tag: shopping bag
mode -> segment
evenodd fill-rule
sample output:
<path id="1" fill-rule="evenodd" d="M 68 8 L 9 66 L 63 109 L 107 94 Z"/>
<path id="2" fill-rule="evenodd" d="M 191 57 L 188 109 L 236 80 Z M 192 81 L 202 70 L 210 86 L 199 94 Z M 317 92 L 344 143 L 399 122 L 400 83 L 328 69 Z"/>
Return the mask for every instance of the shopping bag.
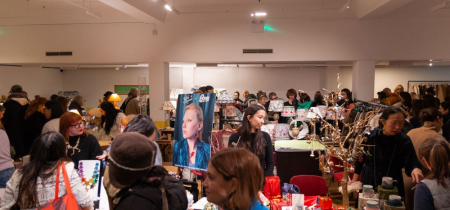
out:
<path id="1" fill-rule="evenodd" d="M 37 208 L 39 210 L 81 210 L 81 209 L 75 197 L 72 192 L 69 179 L 67 173 L 64 163 L 61 163 L 57 170 L 55 190 L 55 199 L 49 201 L 49 203 L 42 205 Z M 61 167 L 63 172 L 63 177 L 67 193 L 67 194 L 63 196 L 60 198 L 58 198 L 59 186 L 59 175 L 60 171 Z"/>
<path id="2" fill-rule="evenodd" d="M 265 178 L 264 193 L 265 196 L 270 200 L 278 198 L 281 198 L 281 193 L 280 180 L 278 176 L 271 176 Z"/>

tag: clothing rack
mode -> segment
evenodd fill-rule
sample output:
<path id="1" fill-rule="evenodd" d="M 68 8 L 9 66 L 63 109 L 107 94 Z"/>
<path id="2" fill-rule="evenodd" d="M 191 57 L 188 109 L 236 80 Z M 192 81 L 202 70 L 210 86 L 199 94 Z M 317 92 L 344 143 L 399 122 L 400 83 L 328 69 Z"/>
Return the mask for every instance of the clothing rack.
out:
<path id="1" fill-rule="evenodd" d="M 450 83 L 450 81 L 446 81 L 428 80 L 429 81 L 425 80 L 408 80 L 407 87 L 407 92 L 409 92 L 409 89 L 410 83 L 419 83 L 417 82 L 424 83 L 428 83 L 426 82 L 431 83 Z"/>
<path id="2" fill-rule="evenodd" d="M 356 100 L 357 103 L 360 103 L 364 105 L 373 107 L 382 108 L 386 108 L 390 106 L 371 102 L 369 102 L 360 100 Z"/>

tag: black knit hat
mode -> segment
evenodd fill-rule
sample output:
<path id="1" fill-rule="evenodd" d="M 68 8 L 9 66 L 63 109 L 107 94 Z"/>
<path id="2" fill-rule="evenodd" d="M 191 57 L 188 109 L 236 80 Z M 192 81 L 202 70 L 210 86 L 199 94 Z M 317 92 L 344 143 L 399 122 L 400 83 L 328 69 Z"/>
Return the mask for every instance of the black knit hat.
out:
<path id="1" fill-rule="evenodd" d="M 148 138 L 138 133 L 132 132 L 124 133 L 117 136 L 113 141 L 110 153 L 108 157 L 110 179 L 112 184 L 116 187 L 120 188 L 131 185 L 137 181 L 141 180 L 154 164 L 157 148 Z"/>
<path id="2" fill-rule="evenodd" d="M 11 88 L 10 93 L 22 93 L 23 92 L 23 88 L 19 85 L 13 85 Z"/>

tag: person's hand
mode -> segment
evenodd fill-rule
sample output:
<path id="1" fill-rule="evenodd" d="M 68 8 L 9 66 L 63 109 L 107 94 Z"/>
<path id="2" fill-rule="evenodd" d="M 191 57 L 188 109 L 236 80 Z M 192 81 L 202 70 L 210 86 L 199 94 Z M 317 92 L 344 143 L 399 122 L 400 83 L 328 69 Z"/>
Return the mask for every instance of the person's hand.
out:
<path id="1" fill-rule="evenodd" d="M 96 156 L 97 159 L 100 160 L 104 161 L 106 156 L 107 155 L 99 155 L 101 156 Z"/>
<path id="2" fill-rule="evenodd" d="M 419 183 L 421 178 L 423 178 L 423 175 L 421 169 L 417 168 L 416 168 L 412 171 L 411 175 L 412 179 L 412 182 Z"/>

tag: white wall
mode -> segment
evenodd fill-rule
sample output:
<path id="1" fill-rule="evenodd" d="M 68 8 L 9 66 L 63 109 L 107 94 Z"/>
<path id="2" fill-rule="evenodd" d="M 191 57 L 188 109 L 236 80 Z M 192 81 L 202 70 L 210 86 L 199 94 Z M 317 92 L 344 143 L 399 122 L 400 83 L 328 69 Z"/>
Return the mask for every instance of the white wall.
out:
<path id="1" fill-rule="evenodd" d="M 21 85 L 26 93 L 27 91 L 29 99 L 34 99 L 34 95 L 39 95 L 43 97 L 49 98 L 52 94 L 55 94 L 59 91 L 63 90 L 63 74 L 59 70 L 53 69 L 45 69 L 38 67 L 10 67 L 0 66 L 0 95 L 5 95 L 9 93 L 10 89 L 13 85 L 17 84 Z"/>
<path id="2" fill-rule="evenodd" d="M 182 77 L 183 72 L 183 68 L 181 67 L 171 67 L 169 71 L 169 88 L 179 89 L 183 89 L 183 75 Z"/>
<path id="3" fill-rule="evenodd" d="M 450 81 L 450 67 L 437 67 L 400 67 L 378 68 L 375 71 L 375 90 L 374 97 L 376 97 L 376 92 L 382 91 L 383 88 L 389 87 L 393 91 L 397 85 L 401 84 L 407 91 L 407 84 L 408 80 L 446 80 Z"/>
<path id="4" fill-rule="evenodd" d="M 86 100 L 85 107 L 92 108 L 97 107 L 99 103 L 98 100 L 103 98 L 103 94 L 107 91 L 111 91 L 114 92 L 114 85 L 137 85 L 139 76 L 147 77 L 147 85 L 148 81 L 149 72 L 148 68 L 127 68 L 125 69 L 121 69 L 117 71 L 113 69 L 88 69 L 68 70 L 64 70 L 62 79 L 64 90 L 69 91 L 78 91 L 84 98 Z M 126 95 L 120 95 L 123 101 L 126 97 Z M 122 102 L 117 102 L 118 106 L 120 106 Z"/>
<path id="5" fill-rule="evenodd" d="M 296 90 L 304 90 L 312 97 L 316 91 L 325 88 L 334 92 L 337 88 L 336 78 L 337 73 L 340 73 L 341 88 L 346 87 L 351 89 L 351 78 L 352 72 L 351 68 L 333 69 L 331 70 L 324 67 L 314 67 L 264 68 L 212 68 L 200 67 L 194 69 L 194 84 L 198 84 L 211 85 L 217 88 L 225 88 L 230 92 L 248 90 L 252 93 L 256 94 L 259 89 L 267 93 L 274 92 L 281 98 L 288 99 L 285 95 L 288 89 L 293 88 Z M 181 84 L 175 84 L 171 81 L 179 81 L 183 76 L 179 68 L 170 68 L 170 80 L 171 88 L 175 88 Z"/>

